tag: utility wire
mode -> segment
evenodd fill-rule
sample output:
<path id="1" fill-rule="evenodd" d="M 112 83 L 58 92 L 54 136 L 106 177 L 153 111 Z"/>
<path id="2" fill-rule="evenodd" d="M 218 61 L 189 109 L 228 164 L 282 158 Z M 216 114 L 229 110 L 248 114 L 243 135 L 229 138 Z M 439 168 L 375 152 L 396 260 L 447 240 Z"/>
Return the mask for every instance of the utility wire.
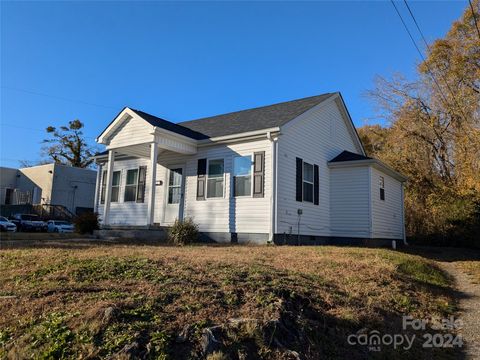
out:
<path id="1" fill-rule="evenodd" d="M 478 36 L 479 36 L 479 40 L 480 38 L 480 31 L 478 23 L 476 17 L 475 13 L 471 0 L 468 0 L 469 2 L 470 7 L 472 12 L 472 14 L 474 21 Z"/>
<path id="2" fill-rule="evenodd" d="M 429 54 L 433 53 L 432 52 L 430 46 L 427 41 L 409 5 L 408 4 L 407 0 L 403 0 L 415 24 L 417 29 L 421 36 L 428 50 Z M 451 95 L 455 103 L 455 104 L 462 114 L 466 121 L 467 117 L 465 113 L 464 113 L 463 109 L 458 102 L 454 92 L 450 86 L 450 85 L 443 73 L 440 72 L 440 75 L 447 88 Z M 427 67 L 429 66 L 426 63 Z M 444 70 L 446 69 L 445 67 Z M 433 72 L 432 75 L 433 77 Z"/>
<path id="3" fill-rule="evenodd" d="M 34 91 L 17 88 L 15 88 L 9 87 L 5 86 L 0 87 L 3 89 L 21 92 L 46 97 L 57 99 L 70 102 L 79 103 L 86 105 L 93 106 L 118 110 L 119 109 L 112 106 L 110 106 L 99 104 L 78 100 L 52 95 L 47 94 Z"/>
<path id="4" fill-rule="evenodd" d="M 42 132 L 42 133 L 46 134 L 46 130 L 44 128 L 43 130 L 35 128 L 28 127 L 5 123 L 0 123 L 0 126 L 15 128 L 21 129 L 38 132 Z M 96 139 L 96 137 L 88 136 L 83 135 L 84 138 L 92 139 Z"/>
<path id="5" fill-rule="evenodd" d="M 448 105 L 448 103 L 444 94 L 438 82 L 425 59 L 421 51 L 411 33 L 403 18 L 396 5 L 395 4 L 394 0 L 390 0 L 398 15 L 402 23 L 410 38 L 416 49 L 426 66 L 429 74 L 436 85 L 446 105 Z"/>

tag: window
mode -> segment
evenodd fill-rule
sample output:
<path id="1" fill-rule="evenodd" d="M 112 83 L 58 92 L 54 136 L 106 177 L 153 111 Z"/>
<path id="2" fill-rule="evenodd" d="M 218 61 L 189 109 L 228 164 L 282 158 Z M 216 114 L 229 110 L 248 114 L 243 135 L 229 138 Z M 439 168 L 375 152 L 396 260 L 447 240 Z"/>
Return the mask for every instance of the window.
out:
<path id="1" fill-rule="evenodd" d="M 116 171 L 114 172 L 113 173 L 112 183 L 111 194 L 111 202 L 118 202 L 119 197 L 120 181 L 120 177 L 121 173 L 120 171 Z"/>
<path id="2" fill-rule="evenodd" d="M 208 163 L 207 186 L 207 198 L 223 197 L 224 179 L 224 159 L 217 159 L 215 160 L 210 160 Z"/>
<path id="3" fill-rule="evenodd" d="M 144 202 L 145 194 L 146 174 L 147 167 L 145 166 L 140 166 L 139 169 L 137 195 L 136 202 L 138 203 L 142 203 Z"/>
<path id="4" fill-rule="evenodd" d="M 118 202 L 119 193 L 120 177 L 120 171 L 115 171 L 114 173 L 113 171 L 112 187 L 111 202 Z M 102 180 L 101 193 L 101 197 L 100 201 L 102 204 L 105 203 L 106 190 L 107 178 L 107 171 L 103 171 Z"/>
<path id="5" fill-rule="evenodd" d="M 252 162 L 252 158 L 249 154 L 249 156 L 234 157 L 233 182 L 234 192 L 234 196 L 251 196 L 251 186 Z"/>
<path id="6" fill-rule="evenodd" d="M 102 204 L 105 203 L 105 194 L 107 175 L 107 171 L 103 171 L 102 176 L 101 193 L 101 201 L 100 201 Z"/>
<path id="7" fill-rule="evenodd" d="M 380 198 L 381 200 L 385 200 L 385 196 L 384 181 L 384 177 L 380 175 L 379 180 L 380 194 Z"/>
<path id="8" fill-rule="evenodd" d="M 170 172 L 169 176 L 168 193 L 168 204 L 179 204 L 181 199 L 182 172 L 182 168 L 177 168 L 179 169 L 171 169 Z"/>
<path id="9" fill-rule="evenodd" d="M 131 202 L 136 200 L 136 196 L 138 183 L 138 169 L 131 169 L 127 171 L 127 175 L 125 188 L 124 199 L 125 202 Z"/>
<path id="10" fill-rule="evenodd" d="M 314 174 L 313 165 L 312 165 L 305 162 L 303 164 L 303 201 L 308 202 L 312 202 L 313 204 L 313 198 L 314 178 Z"/>

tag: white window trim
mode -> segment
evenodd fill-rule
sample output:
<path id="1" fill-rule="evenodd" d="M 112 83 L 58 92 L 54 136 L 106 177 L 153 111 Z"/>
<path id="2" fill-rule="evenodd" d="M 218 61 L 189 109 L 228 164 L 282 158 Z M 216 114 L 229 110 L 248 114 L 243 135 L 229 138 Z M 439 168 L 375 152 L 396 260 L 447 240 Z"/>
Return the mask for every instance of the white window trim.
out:
<path id="1" fill-rule="evenodd" d="M 125 169 L 125 185 L 123 191 L 123 202 L 128 203 L 136 203 L 136 200 L 138 195 L 139 179 L 140 171 L 140 167 L 135 167 L 137 168 L 133 168 Z M 135 195 L 134 200 L 125 201 L 125 194 L 127 186 L 133 186 L 127 184 L 128 175 L 128 171 L 130 171 L 131 170 L 137 170 L 137 180 L 135 186 Z"/>
<path id="2" fill-rule="evenodd" d="M 116 201 L 114 201 L 111 199 L 110 203 L 118 203 L 123 202 L 122 199 L 121 195 L 122 183 L 122 177 L 123 173 L 122 170 L 116 170 L 112 171 L 112 181 L 111 192 L 113 195 L 113 191 L 112 191 L 114 187 L 118 187 L 118 196 Z M 113 177 L 116 172 L 120 173 L 119 178 L 119 184 L 117 185 L 113 185 Z"/>
<path id="3" fill-rule="evenodd" d="M 380 201 L 385 201 L 385 177 L 381 175 L 379 175 L 379 189 L 380 189 L 379 193 L 379 197 Z M 381 191 L 383 188 L 383 200 L 381 196 Z"/>
<path id="4" fill-rule="evenodd" d="M 225 199 L 226 191 L 226 179 L 225 162 L 225 158 L 217 157 L 219 158 L 214 157 L 216 158 L 207 158 L 206 180 L 205 189 L 205 200 L 215 201 L 216 200 L 221 200 Z M 216 160 L 222 160 L 223 162 L 223 187 L 222 196 L 220 197 L 209 197 L 208 194 L 208 181 L 210 177 L 209 174 L 209 167 L 210 161 L 214 161 Z"/>
<path id="5" fill-rule="evenodd" d="M 302 160 L 302 202 L 310 203 L 313 204 L 315 195 L 314 194 L 315 190 L 314 181 L 314 165 Z M 303 183 L 307 183 L 312 185 L 312 201 L 305 200 L 304 197 L 304 190 L 305 188 Z M 305 180 L 304 171 L 305 164 L 310 165 L 312 168 L 312 172 L 313 178 L 312 182 Z"/>
<path id="6" fill-rule="evenodd" d="M 233 155 L 232 158 L 232 170 L 231 175 L 230 188 L 231 198 L 253 198 L 253 190 L 254 186 L 253 182 L 254 162 L 254 154 L 252 153 L 247 153 L 249 154 L 239 155 Z M 250 156 L 251 158 L 251 163 L 250 174 L 251 182 L 250 195 L 243 195 L 235 196 L 234 191 L 234 185 L 235 175 L 233 175 L 234 169 L 235 171 L 234 164 L 235 166 L 234 161 L 235 158 Z"/>
<path id="7" fill-rule="evenodd" d="M 185 170 L 185 166 L 183 165 L 176 165 L 168 168 L 166 183 L 166 195 L 165 197 L 166 205 L 180 205 L 183 200 L 184 196 L 182 194 L 178 203 L 169 203 L 169 195 L 170 187 L 179 187 L 181 193 L 184 192 L 184 184 L 185 178 L 184 180 L 185 173 L 184 175 Z M 173 169 L 177 169 L 179 168 L 183 169 L 182 170 L 182 178 L 181 182 L 179 186 L 175 185 L 170 185 L 170 179 L 172 172 Z"/>

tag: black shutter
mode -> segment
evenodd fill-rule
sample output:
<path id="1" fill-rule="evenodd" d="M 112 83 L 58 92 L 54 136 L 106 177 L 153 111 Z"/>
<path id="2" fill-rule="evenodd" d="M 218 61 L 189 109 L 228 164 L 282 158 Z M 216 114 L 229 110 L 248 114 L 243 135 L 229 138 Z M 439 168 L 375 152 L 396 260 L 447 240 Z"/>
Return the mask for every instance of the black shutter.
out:
<path id="1" fill-rule="evenodd" d="M 146 170 L 147 170 L 146 166 L 140 166 L 139 169 L 138 178 L 137 191 L 137 195 L 136 202 L 139 203 L 143 203 L 145 198 Z"/>
<path id="2" fill-rule="evenodd" d="M 314 203 L 315 205 L 319 205 L 319 167 L 318 165 L 314 165 Z"/>
<path id="3" fill-rule="evenodd" d="M 297 157 L 296 160 L 296 201 L 302 202 L 303 196 L 302 197 L 303 191 L 303 161 L 302 159 Z"/>
<path id="4" fill-rule="evenodd" d="M 265 152 L 254 152 L 254 168 L 253 179 L 254 183 L 253 184 L 253 197 L 257 198 L 264 197 L 264 184 L 265 162 Z"/>
<path id="5" fill-rule="evenodd" d="M 206 183 L 207 163 L 207 159 L 198 159 L 197 172 L 197 200 L 205 200 L 205 187 Z"/>

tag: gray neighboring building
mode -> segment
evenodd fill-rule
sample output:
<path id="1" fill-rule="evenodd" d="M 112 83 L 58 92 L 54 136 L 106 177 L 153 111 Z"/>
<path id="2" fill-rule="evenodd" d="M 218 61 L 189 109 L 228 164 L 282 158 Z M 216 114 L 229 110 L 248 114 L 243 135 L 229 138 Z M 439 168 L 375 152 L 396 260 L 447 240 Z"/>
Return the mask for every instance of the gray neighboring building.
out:
<path id="1" fill-rule="evenodd" d="M 73 213 L 88 209 L 93 210 L 94 204 L 96 176 L 97 171 L 56 164 L 42 165 L 24 168 L 16 169 L 0 167 L 0 205 L 38 204 L 53 205 L 59 205 L 63 206 Z"/>

